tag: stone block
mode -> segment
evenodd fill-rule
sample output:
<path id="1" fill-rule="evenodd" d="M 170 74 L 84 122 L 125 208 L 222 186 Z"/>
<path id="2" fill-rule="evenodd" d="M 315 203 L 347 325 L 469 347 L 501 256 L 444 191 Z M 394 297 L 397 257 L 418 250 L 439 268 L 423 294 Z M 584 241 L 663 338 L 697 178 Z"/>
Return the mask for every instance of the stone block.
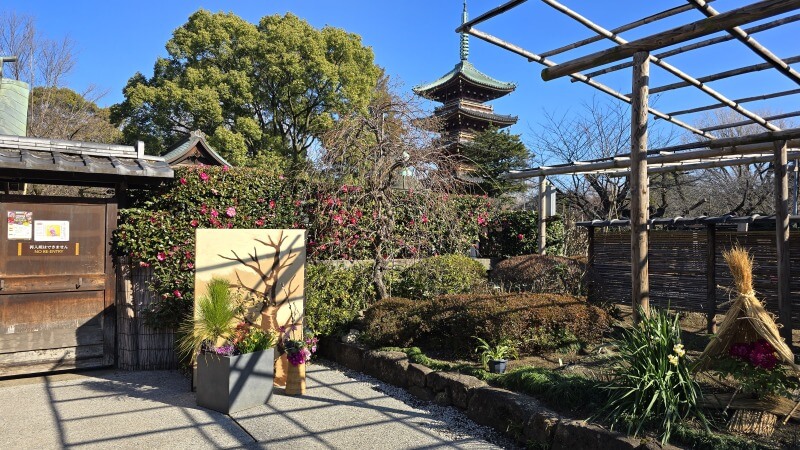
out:
<path id="1" fill-rule="evenodd" d="M 544 410 L 534 413 L 530 417 L 523 430 L 523 435 L 527 441 L 541 444 L 548 449 L 551 448 L 557 426 L 560 420 L 560 416 L 550 410 Z"/>
<path id="2" fill-rule="evenodd" d="M 443 391 L 435 394 L 434 398 L 434 402 L 439 405 L 444 406 L 449 406 L 451 405 L 451 401 L 449 393 L 447 391 Z"/>
<path id="3" fill-rule="evenodd" d="M 357 346 L 338 342 L 334 343 L 335 348 L 334 359 L 340 364 L 352 370 L 359 371 L 363 371 L 364 367 L 363 362 L 365 350 Z"/>
<path id="4" fill-rule="evenodd" d="M 572 420 L 561 420 L 556 428 L 552 450 L 574 450 L 579 448 L 589 450 L 636 450 L 640 444 L 639 440 L 631 438 L 620 433 L 610 431 L 599 426 L 582 421 Z"/>
<path id="5" fill-rule="evenodd" d="M 401 352 L 365 351 L 363 359 L 364 372 L 372 376 L 390 384 L 401 387 L 406 387 L 408 383 L 406 374 L 409 364 L 407 356 Z"/>
<path id="6" fill-rule="evenodd" d="M 521 441 L 525 440 L 525 428 L 535 414 L 548 411 L 534 399 L 525 395 L 512 392 L 502 389 L 484 386 L 473 389 L 468 403 L 467 416 L 477 423 L 489 426 L 503 433 L 513 431 L 514 437 Z M 532 427 L 530 433 L 535 432 Z"/>
<path id="7" fill-rule="evenodd" d="M 410 393 L 419 399 L 425 401 L 430 402 L 434 400 L 434 396 L 433 392 L 429 389 L 424 387 L 416 386 L 411 386 L 407 388 Z"/>
<path id="8" fill-rule="evenodd" d="M 426 387 L 426 378 L 433 370 L 425 366 L 419 364 L 409 363 L 407 374 L 408 378 L 408 385 L 411 386 Z"/>
<path id="9" fill-rule="evenodd" d="M 467 409 L 469 400 L 473 390 L 480 387 L 486 386 L 486 383 L 472 376 L 457 373 L 445 372 L 432 372 L 427 375 L 426 382 L 428 387 L 432 388 L 434 392 L 448 392 L 452 404 L 462 409 Z"/>

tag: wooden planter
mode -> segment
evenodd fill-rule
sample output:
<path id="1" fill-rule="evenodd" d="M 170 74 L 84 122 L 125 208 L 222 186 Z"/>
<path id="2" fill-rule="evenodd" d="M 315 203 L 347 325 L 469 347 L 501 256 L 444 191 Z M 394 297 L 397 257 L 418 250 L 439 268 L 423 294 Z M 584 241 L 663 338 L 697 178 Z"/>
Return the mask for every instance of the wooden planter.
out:
<path id="1" fill-rule="evenodd" d="M 263 351 L 227 357 L 210 354 L 202 354 L 198 356 L 197 367 L 197 404 L 202 407 L 228 414 L 265 404 L 272 394 L 274 371 L 274 348 Z"/>
<path id="2" fill-rule="evenodd" d="M 290 363 L 287 368 L 287 374 L 285 392 L 286 395 L 300 395 L 304 394 L 306 390 L 305 369 L 306 364 L 301 364 L 296 366 Z"/>

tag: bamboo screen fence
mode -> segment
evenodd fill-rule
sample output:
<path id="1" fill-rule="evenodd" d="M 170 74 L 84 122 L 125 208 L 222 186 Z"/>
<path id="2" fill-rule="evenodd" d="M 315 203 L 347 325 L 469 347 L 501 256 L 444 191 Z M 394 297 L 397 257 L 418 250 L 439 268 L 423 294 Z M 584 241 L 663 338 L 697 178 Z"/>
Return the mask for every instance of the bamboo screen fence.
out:
<path id="1" fill-rule="evenodd" d="M 731 298 L 727 289 L 733 286 L 732 278 L 720 253 L 737 242 L 750 251 L 754 258 L 754 282 L 757 295 L 771 313 L 778 314 L 777 295 L 777 265 L 774 231 L 715 231 L 712 242 L 708 240 L 709 234 L 705 229 L 695 230 L 651 230 L 649 248 L 650 298 L 653 305 L 689 311 L 708 313 L 711 305 L 714 312 L 724 313 Z M 590 289 L 590 296 L 595 300 L 626 302 L 631 296 L 630 251 L 630 233 L 627 228 L 617 229 L 595 229 L 590 258 L 594 281 Z M 800 277 L 790 276 L 790 296 L 792 307 L 792 323 L 800 326 Z M 789 251 L 792 270 L 800 270 L 800 235 L 792 233 L 789 240 Z M 715 287 L 713 294 L 714 306 L 707 301 L 710 274 Z M 713 261 L 709 254 L 709 242 L 713 244 L 714 256 Z M 713 275 L 709 269 L 713 265 Z"/>

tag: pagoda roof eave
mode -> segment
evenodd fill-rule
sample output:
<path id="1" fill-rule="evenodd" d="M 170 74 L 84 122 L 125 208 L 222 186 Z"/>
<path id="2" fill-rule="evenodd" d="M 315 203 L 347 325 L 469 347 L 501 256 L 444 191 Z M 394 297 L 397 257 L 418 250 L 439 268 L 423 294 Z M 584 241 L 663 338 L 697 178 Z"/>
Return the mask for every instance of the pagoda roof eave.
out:
<path id="1" fill-rule="evenodd" d="M 509 93 L 516 89 L 516 84 L 497 80 L 477 70 L 472 64 L 465 60 L 461 61 L 449 72 L 435 81 L 430 83 L 416 86 L 412 89 L 415 93 L 424 97 L 437 97 L 436 92 L 448 86 L 451 82 L 460 77 L 469 82 L 481 87 L 504 93 Z"/>
<path id="2" fill-rule="evenodd" d="M 487 121 L 500 125 L 509 126 L 517 123 L 519 116 L 501 115 L 490 113 L 486 113 L 459 106 L 445 109 L 443 108 L 436 111 L 435 116 L 446 119 L 455 115 L 461 115 L 475 119 Z"/>

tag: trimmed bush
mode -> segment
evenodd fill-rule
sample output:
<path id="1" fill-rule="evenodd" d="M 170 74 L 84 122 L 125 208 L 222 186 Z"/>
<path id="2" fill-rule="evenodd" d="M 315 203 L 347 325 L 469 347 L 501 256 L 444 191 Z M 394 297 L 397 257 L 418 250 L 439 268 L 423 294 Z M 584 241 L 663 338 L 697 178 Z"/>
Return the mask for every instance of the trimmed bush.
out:
<path id="1" fill-rule="evenodd" d="M 484 294 L 480 295 L 448 295 L 429 300 L 410 301 L 394 299 L 378 302 L 367 310 L 365 337 L 372 346 L 403 346 L 418 345 L 425 348 L 433 348 L 460 357 L 474 357 L 475 335 L 492 343 L 508 339 L 524 354 L 534 354 L 550 348 L 545 342 L 559 343 L 560 336 L 571 336 L 583 343 L 597 340 L 610 325 L 610 318 L 604 311 L 577 297 L 554 294 L 511 294 L 499 295 Z M 543 335 L 552 336 L 548 339 L 541 339 Z"/>
<path id="2" fill-rule="evenodd" d="M 529 210 L 501 211 L 496 216 L 492 217 L 488 235 L 481 244 L 481 252 L 484 257 L 508 257 L 533 253 L 538 250 L 538 212 Z M 555 255 L 563 254 L 565 231 L 563 223 L 559 220 L 546 222 L 547 240 L 546 238 L 547 254 Z"/>
<path id="3" fill-rule="evenodd" d="M 491 274 L 492 281 L 501 285 L 505 290 L 515 292 L 556 293 L 574 295 L 586 295 L 586 277 L 587 267 L 585 258 L 570 258 L 557 256 L 525 255 L 510 258 L 500 262 L 494 268 Z"/>
<path id="4" fill-rule="evenodd" d="M 426 258 L 406 268 L 401 274 L 394 291 L 397 296 L 412 299 L 430 299 L 440 295 L 449 294 L 460 294 L 478 291 L 485 291 L 486 281 L 486 270 L 480 262 L 463 255 L 444 255 Z"/>
<path id="5" fill-rule="evenodd" d="M 337 335 L 347 331 L 349 326 L 359 313 L 375 300 L 375 291 L 371 279 L 371 264 L 357 264 L 347 268 L 333 264 L 318 263 L 307 265 L 306 279 L 305 324 L 318 335 L 329 336 Z"/>

